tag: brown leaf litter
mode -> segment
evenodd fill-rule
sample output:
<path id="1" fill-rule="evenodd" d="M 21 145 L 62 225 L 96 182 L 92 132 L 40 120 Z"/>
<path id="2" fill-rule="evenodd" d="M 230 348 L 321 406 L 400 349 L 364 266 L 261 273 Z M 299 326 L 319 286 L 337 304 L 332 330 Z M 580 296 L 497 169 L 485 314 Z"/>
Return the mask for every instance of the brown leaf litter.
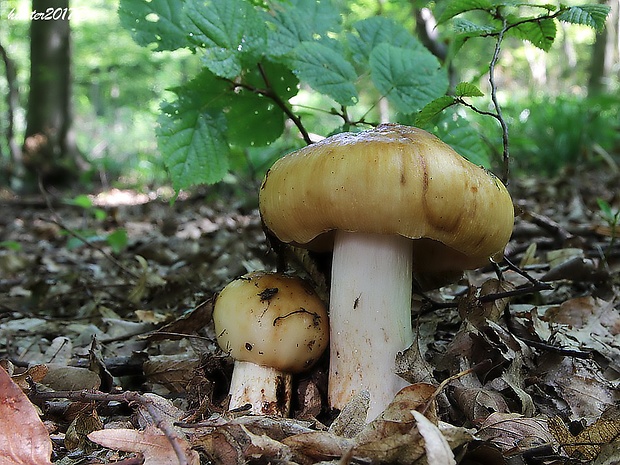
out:
<path id="1" fill-rule="evenodd" d="M 58 199 L 3 197 L 0 224 L 0 355 L 0 432 L 0 462 L 10 464 L 141 463 L 150 464 L 334 463 L 532 464 L 617 463 L 620 459 L 620 419 L 618 415 L 620 367 L 620 247 L 609 248 L 611 231 L 601 217 L 595 199 L 602 198 L 615 209 L 620 208 L 616 179 L 605 174 L 584 172 L 577 178 L 541 182 L 530 178 L 510 186 L 519 212 L 507 254 L 511 264 L 502 264 L 501 278 L 490 268 L 467 273 L 459 283 L 416 296 L 414 304 L 416 343 L 398 357 L 398 373 L 411 382 L 377 420 L 365 425 L 365 395 L 356 396 L 340 413 L 326 407 L 326 356 L 311 372 L 295 378 L 292 418 L 253 416 L 225 409 L 233 361 L 218 348 L 211 320 L 212 298 L 232 279 L 255 269 L 274 269 L 277 257 L 270 251 L 255 207 L 231 197 L 209 196 L 209 190 L 175 201 L 118 191 L 106 197 L 124 199 L 114 205 L 92 198 L 106 218 Z M 295 271 L 314 281 L 324 295 L 328 262 L 286 249 L 287 260 Z M 128 243 L 117 252 L 107 240 L 108 234 L 123 229 Z"/>

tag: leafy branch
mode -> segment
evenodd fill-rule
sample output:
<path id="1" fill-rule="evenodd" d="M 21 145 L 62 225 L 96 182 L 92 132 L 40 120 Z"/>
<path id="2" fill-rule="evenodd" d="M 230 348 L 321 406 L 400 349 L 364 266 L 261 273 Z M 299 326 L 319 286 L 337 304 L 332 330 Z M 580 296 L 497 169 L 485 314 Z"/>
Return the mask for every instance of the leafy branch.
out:
<path id="1" fill-rule="evenodd" d="M 465 102 L 467 98 L 483 95 L 473 84 L 464 83 L 456 87 L 454 95 L 447 95 L 449 85 L 446 67 L 403 25 L 381 16 L 367 18 L 344 26 L 342 12 L 332 0 L 277 0 L 266 2 L 251 0 L 150 0 L 120 0 L 119 11 L 121 22 L 132 34 L 136 42 L 159 51 L 189 50 L 201 58 L 201 70 L 197 75 L 172 90 L 176 97 L 162 103 L 156 132 L 158 147 L 175 189 L 219 182 L 250 147 L 268 155 L 270 145 L 279 140 L 283 151 L 297 147 L 299 142 L 285 138 L 286 121 L 291 121 L 304 143 L 309 144 L 315 118 L 306 118 L 307 108 L 291 103 L 301 90 L 314 92 L 332 110 L 325 112 L 341 118 L 336 124 L 317 121 L 317 133 L 337 133 L 381 118 L 376 103 L 369 103 L 359 95 L 386 100 L 390 106 L 390 119 L 400 123 L 428 122 L 450 105 L 464 104 L 478 112 L 496 118 L 502 127 L 504 151 L 504 178 L 508 178 L 508 130 L 496 94 L 495 69 L 505 35 L 512 34 L 548 51 L 555 38 L 557 20 L 602 27 L 608 12 L 603 6 L 557 7 L 550 5 L 532 5 L 546 10 L 546 14 L 530 17 L 511 13 L 522 4 L 507 0 L 457 0 L 448 2 L 439 18 L 439 23 L 454 19 L 456 30 L 452 47 L 453 55 L 472 37 L 495 37 L 497 45 L 488 70 L 494 111 L 486 113 Z M 437 134 L 473 163 L 489 165 L 479 138 L 469 121 L 444 121 Z M 490 15 L 490 25 L 477 25 L 456 16 L 480 9 Z"/>
<path id="2" fill-rule="evenodd" d="M 502 43 L 509 32 L 513 31 L 517 37 L 528 41 L 548 53 L 555 40 L 556 32 L 555 20 L 571 23 L 585 25 L 599 30 L 603 28 L 610 8 L 604 5 L 562 6 L 555 12 L 555 6 L 547 4 L 543 5 L 522 4 L 534 8 L 546 9 L 547 13 L 539 16 L 523 18 L 507 13 L 509 6 L 514 6 L 513 2 L 499 3 L 488 0 L 459 0 L 451 3 L 439 18 L 439 23 L 444 22 L 469 11 L 479 10 L 487 12 L 493 20 L 501 23 L 500 27 L 489 25 L 479 26 L 465 20 L 458 21 L 457 26 L 460 30 L 455 39 L 453 54 L 461 48 L 467 40 L 476 37 L 495 37 L 495 47 L 490 61 L 488 79 L 491 91 L 491 100 L 494 110 L 493 112 L 481 110 L 463 99 L 469 97 L 480 97 L 484 95 L 473 83 L 462 83 L 457 86 L 453 96 L 443 96 L 428 104 L 419 114 L 416 121 L 419 124 L 426 124 L 447 108 L 454 105 L 462 105 L 479 114 L 495 118 L 500 123 L 502 134 L 502 153 L 503 169 L 501 177 L 504 183 L 508 182 L 510 170 L 509 139 L 509 130 L 497 97 L 497 86 L 495 78 L 495 69 L 499 60 Z"/>

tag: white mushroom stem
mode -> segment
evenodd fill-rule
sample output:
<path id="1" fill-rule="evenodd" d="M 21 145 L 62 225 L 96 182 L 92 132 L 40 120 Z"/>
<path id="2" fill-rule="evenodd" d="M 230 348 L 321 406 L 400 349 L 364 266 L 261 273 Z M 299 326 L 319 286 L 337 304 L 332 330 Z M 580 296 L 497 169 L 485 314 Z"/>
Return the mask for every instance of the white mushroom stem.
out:
<path id="1" fill-rule="evenodd" d="M 250 408 L 246 413 L 261 415 L 270 415 L 285 416 L 289 414 L 292 390 L 292 375 L 272 368 L 245 361 L 235 361 L 229 391 L 230 397 L 229 410 L 241 408 L 249 404 Z"/>
<path id="2" fill-rule="evenodd" d="M 411 321 L 412 256 L 413 241 L 402 236 L 343 232 L 339 230 L 336 234 L 333 256 L 330 307 L 330 361 L 328 394 L 331 407 L 342 409 L 354 394 L 367 390 L 370 394 L 370 405 L 366 421 L 371 421 L 379 415 L 393 399 L 396 393 L 409 383 L 395 374 L 395 360 L 397 353 L 409 347 L 414 342 Z"/>

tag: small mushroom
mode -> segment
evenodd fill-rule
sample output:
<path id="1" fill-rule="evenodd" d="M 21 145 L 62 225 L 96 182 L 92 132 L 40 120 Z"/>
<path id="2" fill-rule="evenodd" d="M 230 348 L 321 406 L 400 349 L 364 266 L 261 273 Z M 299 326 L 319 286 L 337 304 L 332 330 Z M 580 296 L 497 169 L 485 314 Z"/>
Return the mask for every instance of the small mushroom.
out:
<path id="1" fill-rule="evenodd" d="M 214 325 L 219 346 L 235 359 L 229 394 L 231 410 L 250 405 L 248 413 L 286 416 L 290 410 L 292 374 L 304 371 L 315 363 L 327 347 L 329 335 L 327 311 L 323 303 L 310 286 L 302 279 L 277 273 L 253 272 L 236 279 L 227 285 L 216 298 L 213 314 Z"/>
<path id="2" fill-rule="evenodd" d="M 331 406 L 341 409 L 354 394 L 367 390 L 371 397 L 367 420 L 371 420 L 381 413 L 406 382 L 395 374 L 395 356 L 413 343 L 411 316 L 411 294 L 413 274 L 461 274 L 464 269 L 475 269 L 501 257 L 513 227 L 514 213 L 511 197 L 502 183 L 488 171 L 469 162 L 436 137 L 420 129 L 394 124 L 383 124 L 374 129 L 355 134 L 347 133 L 337 134 L 279 159 L 267 173 L 260 190 L 259 205 L 264 224 L 279 240 L 316 251 L 327 251 L 333 249 L 330 298 L 330 363 L 328 397 Z"/>

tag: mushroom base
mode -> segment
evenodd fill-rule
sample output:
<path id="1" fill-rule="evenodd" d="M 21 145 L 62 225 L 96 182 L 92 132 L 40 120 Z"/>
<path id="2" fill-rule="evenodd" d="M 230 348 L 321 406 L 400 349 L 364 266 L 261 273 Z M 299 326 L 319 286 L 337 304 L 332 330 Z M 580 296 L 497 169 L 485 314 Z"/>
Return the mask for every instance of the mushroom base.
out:
<path id="1" fill-rule="evenodd" d="M 292 375 L 270 367 L 262 366 L 249 362 L 235 360 L 229 393 L 230 397 L 229 410 L 238 409 L 250 405 L 247 413 L 259 415 L 269 415 L 284 416 L 288 415 L 290 409 L 292 386 Z"/>
<path id="2" fill-rule="evenodd" d="M 330 305 L 330 362 L 328 396 L 331 407 L 342 409 L 354 394 L 367 390 L 370 394 L 370 404 L 367 416 L 368 421 L 373 420 L 387 407 L 399 390 L 409 384 L 395 373 L 395 361 L 397 353 L 409 347 L 413 341 L 411 318 L 412 270 L 413 242 L 403 237 L 337 231 L 333 254 Z"/>

